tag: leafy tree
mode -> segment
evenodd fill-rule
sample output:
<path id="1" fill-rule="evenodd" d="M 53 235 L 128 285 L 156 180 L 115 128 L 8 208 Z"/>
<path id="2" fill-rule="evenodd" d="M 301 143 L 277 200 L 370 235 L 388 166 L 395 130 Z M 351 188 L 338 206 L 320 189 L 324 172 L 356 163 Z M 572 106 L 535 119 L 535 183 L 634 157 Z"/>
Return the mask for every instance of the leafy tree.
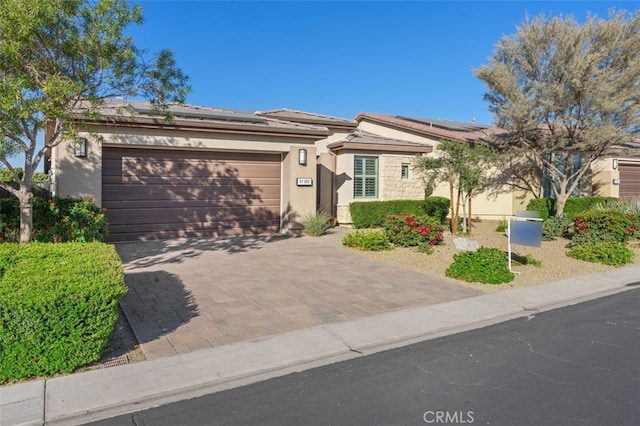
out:
<path id="1" fill-rule="evenodd" d="M 471 228 L 472 201 L 473 197 L 483 190 L 489 182 L 489 170 L 495 163 L 496 155 L 491 148 L 481 145 L 472 146 L 466 143 L 445 140 L 441 140 L 436 147 L 436 157 L 421 156 L 415 158 L 413 168 L 421 172 L 425 186 L 425 192 L 429 191 L 426 186 L 441 182 L 448 182 L 449 190 L 451 225 L 451 231 L 453 235 L 457 235 L 457 227 L 460 216 L 460 210 L 462 206 L 463 222 L 463 232 L 467 232 Z"/>
<path id="2" fill-rule="evenodd" d="M 422 155 L 418 154 L 415 158 L 412 165 L 413 170 L 419 172 L 423 184 L 425 197 L 426 198 L 432 195 L 435 190 L 437 185 L 440 180 L 440 176 L 442 164 L 442 160 L 441 158 Z"/>
<path id="3" fill-rule="evenodd" d="M 146 98 L 155 106 L 155 110 L 169 119 L 167 102 L 183 102 L 189 90 L 187 78 L 177 66 L 171 52 L 166 49 L 153 56 L 135 46 L 131 37 L 125 33 L 128 26 L 142 24 L 143 18 L 140 6 L 131 6 L 124 0 L 0 0 L 0 161 L 19 185 L 18 190 L 2 182 L 0 186 L 20 199 L 20 242 L 31 241 L 33 217 L 32 194 L 33 174 L 45 154 L 63 141 L 74 141 L 79 126 L 89 120 L 98 118 L 100 104 L 107 98 L 121 96 Z M 9 163 L 8 158 L 19 153 L 24 154 L 23 176 Z M 48 130 L 43 148 L 36 147 L 36 138 L 47 126 Z"/>
<path id="4" fill-rule="evenodd" d="M 606 155 L 613 146 L 625 144 L 634 138 L 632 133 L 640 124 L 640 13 L 629 14 L 621 11 L 611 13 L 607 21 L 590 14 L 582 26 L 571 17 L 548 18 L 542 15 L 534 19 L 526 18 L 514 35 L 504 36 L 496 46 L 489 63 L 474 70 L 475 75 L 487 84 L 488 90 L 484 97 L 489 103 L 497 124 L 509 132 L 495 141 L 514 155 L 530 158 L 544 169 L 552 183 L 551 190 L 557 201 L 557 215 L 562 215 L 566 201 L 576 189 L 590 167 L 591 162 Z"/>

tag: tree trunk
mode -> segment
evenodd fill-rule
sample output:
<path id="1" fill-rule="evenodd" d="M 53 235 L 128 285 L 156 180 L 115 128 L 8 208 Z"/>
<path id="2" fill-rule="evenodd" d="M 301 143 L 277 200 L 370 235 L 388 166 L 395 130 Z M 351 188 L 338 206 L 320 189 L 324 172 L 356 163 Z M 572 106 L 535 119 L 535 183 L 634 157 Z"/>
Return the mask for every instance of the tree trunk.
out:
<path id="1" fill-rule="evenodd" d="M 563 194 L 557 196 L 556 203 L 556 216 L 561 216 L 563 213 L 564 209 L 568 196 Z"/>
<path id="2" fill-rule="evenodd" d="M 33 231 L 33 195 L 30 189 L 25 186 L 21 185 L 19 190 L 20 212 L 20 243 L 26 243 L 31 242 Z"/>
<path id="3" fill-rule="evenodd" d="M 463 202 L 461 203 L 462 207 L 462 218 L 463 216 L 462 225 L 462 231 L 464 234 L 468 233 L 467 221 L 466 206 L 466 196 L 463 197 Z"/>
<path id="4" fill-rule="evenodd" d="M 470 196 L 468 199 L 468 228 L 470 234 L 472 231 L 472 199 Z"/>
<path id="5" fill-rule="evenodd" d="M 449 176 L 448 178 L 449 182 L 450 196 L 450 205 L 451 213 L 450 230 L 453 236 L 457 235 L 457 218 L 455 217 L 454 200 L 454 189 L 453 174 L 449 172 Z M 454 223 L 456 224 L 454 227 Z"/>
<path id="6" fill-rule="evenodd" d="M 452 227 L 456 230 L 454 235 L 457 235 L 457 231 L 459 219 L 459 212 L 461 196 L 461 192 L 458 188 L 456 199 L 456 208 L 454 221 L 452 221 Z"/>

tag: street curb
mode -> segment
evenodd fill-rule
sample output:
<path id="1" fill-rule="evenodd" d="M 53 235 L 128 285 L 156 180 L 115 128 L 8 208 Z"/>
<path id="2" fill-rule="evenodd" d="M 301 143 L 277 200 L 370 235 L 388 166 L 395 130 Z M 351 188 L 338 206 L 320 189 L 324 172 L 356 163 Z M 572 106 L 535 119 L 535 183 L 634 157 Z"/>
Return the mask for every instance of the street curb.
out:
<path id="1" fill-rule="evenodd" d="M 331 324 L 161 359 L 0 387 L 0 425 L 74 425 L 116 416 L 244 385 L 385 350 L 483 327 L 505 321 L 634 289 L 631 285 L 640 281 L 640 265 L 605 272 L 413 309 L 374 316 L 348 322 Z"/>

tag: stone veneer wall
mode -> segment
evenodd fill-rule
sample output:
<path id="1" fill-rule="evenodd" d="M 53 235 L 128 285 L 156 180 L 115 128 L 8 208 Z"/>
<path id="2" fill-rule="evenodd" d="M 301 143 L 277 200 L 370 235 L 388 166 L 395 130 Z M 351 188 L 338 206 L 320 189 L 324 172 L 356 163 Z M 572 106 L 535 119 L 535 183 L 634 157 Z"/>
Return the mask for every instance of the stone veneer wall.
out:
<path id="1" fill-rule="evenodd" d="M 401 155 L 379 155 L 379 177 L 378 200 L 411 199 L 422 199 L 424 196 L 424 189 L 420 176 L 412 168 L 413 157 Z M 348 224 L 352 223 L 349 211 L 349 204 L 344 205 L 338 204 L 336 210 L 336 215 L 337 219 L 340 224 Z M 401 179 L 402 164 L 409 164 L 409 179 Z"/>
<path id="2" fill-rule="evenodd" d="M 413 157 L 407 156 L 387 156 L 381 156 L 379 160 L 380 183 L 379 190 L 379 200 L 408 199 L 420 199 L 424 198 L 424 188 L 419 174 L 412 169 Z M 409 176 L 406 180 L 401 178 L 401 172 L 403 163 L 409 166 Z"/>

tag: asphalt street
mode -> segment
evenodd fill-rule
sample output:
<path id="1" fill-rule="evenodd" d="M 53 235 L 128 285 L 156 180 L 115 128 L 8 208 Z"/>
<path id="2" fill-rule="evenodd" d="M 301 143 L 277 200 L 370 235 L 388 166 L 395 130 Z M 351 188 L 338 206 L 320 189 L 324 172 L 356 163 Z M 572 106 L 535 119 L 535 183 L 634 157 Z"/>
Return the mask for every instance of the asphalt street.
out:
<path id="1" fill-rule="evenodd" d="M 640 425 L 640 288 L 611 296 L 483 328 L 277 378 L 247 386 L 92 423 L 98 425 L 370 425 L 468 424 L 513 425 Z"/>

